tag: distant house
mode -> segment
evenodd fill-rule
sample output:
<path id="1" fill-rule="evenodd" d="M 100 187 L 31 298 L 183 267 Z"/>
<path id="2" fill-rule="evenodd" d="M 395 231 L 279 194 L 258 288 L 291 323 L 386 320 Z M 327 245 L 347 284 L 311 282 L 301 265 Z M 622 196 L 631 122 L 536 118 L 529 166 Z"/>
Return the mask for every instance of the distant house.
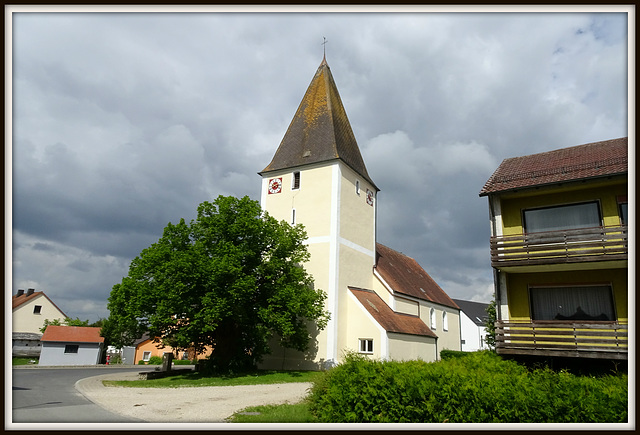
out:
<path id="1" fill-rule="evenodd" d="M 82 327 L 49 325 L 41 338 L 42 348 L 39 365 L 93 365 L 98 364 L 103 350 L 104 338 L 100 336 L 100 327 Z"/>
<path id="2" fill-rule="evenodd" d="M 169 346 L 163 346 L 160 342 L 156 342 L 148 335 L 146 334 L 134 342 L 132 346 L 127 346 L 123 347 L 122 357 L 124 364 L 136 364 L 140 361 L 148 362 L 152 356 L 157 356 L 161 357 L 165 354 L 173 354 L 174 359 L 183 360 L 192 360 L 197 358 L 201 359 L 211 354 L 211 348 L 203 353 L 196 355 L 193 350 L 183 351 L 178 351 Z"/>
<path id="3" fill-rule="evenodd" d="M 614 359 L 628 360 L 629 285 L 628 280 L 628 138 L 624 137 L 504 160 L 485 184 L 479 195 L 488 197 L 491 227 L 490 253 L 494 276 L 497 321 L 496 326 L 496 351 L 500 354 L 532 356 Z"/>
<path id="4" fill-rule="evenodd" d="M 63 321 L 67 316 L 42 292 L 37 292 L 31 288 L 26 291 L 22 289 L 18 290 L 17 294 L 12 297 L 12 356 L 35 357 L 40 356 L 41 348 L 41 344 L 40 339 L 42 335 L 40 330 L 43 326 L 46 319 L 51 321 L 56 320 Z"/>
<path id="5" fill-rule="evenodd" d="M 469 351 L 471 352 L 479 350 L 490 349 L 486 343 L 486 333 L 485 322 L 487 318 L 486 310 L 489 304 L 471 301 L 457 299 L 453 299 L 456 304 L 460 307 L 461 311 L 460 317 L 461 327 L 461 345 L 462 351 Z"/>

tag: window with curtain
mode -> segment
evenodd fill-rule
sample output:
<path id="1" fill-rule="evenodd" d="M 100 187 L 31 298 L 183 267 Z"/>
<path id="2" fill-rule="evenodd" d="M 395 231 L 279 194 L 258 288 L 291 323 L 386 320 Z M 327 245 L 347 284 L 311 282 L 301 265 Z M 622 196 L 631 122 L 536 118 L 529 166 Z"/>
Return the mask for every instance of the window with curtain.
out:
<path id="1" fill-rule="evenodd" d="M 539 287 L 530 287 L 531 309 L 532 320 L 588 321 L 616 321 L 611 285 L 601 285 L 599 286 Z"/>
<path id="2" fill-rule="evenodd" d="M 601 220 L 598 202 L 593 202 L 524 210 L 523 217 L 524 231 L 529 233 L 574 229 L 589 228 L 601 226 Z"/>
<path id="3" fill-rule="evenodd" d="M 444 331 L 448 331 L 448 316 L 446 311 L 443 311 L 442 317 L 443 321 L 443 329 Z"/>

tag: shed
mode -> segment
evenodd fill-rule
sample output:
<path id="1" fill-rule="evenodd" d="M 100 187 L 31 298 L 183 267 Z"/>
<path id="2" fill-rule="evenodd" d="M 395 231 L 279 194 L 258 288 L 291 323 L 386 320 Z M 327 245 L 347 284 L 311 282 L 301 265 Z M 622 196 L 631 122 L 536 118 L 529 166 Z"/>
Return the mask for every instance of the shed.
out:
<path id="1" fill-rule="evenodd" d="M 95 365 L 99 363 L 104 343 L 104 338 L 100 336 L 100 327 L 87 327 L 61 326 L 49 325 L 45 331 L 41 339 L 42 347 L 40 358 L 39 365 Z"/>

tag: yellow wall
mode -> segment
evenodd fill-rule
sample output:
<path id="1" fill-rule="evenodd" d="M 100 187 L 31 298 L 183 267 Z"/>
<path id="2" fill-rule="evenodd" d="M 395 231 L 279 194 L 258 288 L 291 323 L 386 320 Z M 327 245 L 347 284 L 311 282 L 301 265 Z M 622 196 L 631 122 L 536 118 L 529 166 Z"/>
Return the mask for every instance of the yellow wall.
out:
<path id="1" fill-rule="evenodd" d="M 50 321 L 56 320 L 63 321 L 65 317 L 55 305 L 42 294 L 15 308 L 12 313 L 12 331 L 17 332 L 43 334 L 40 330 L 43 326 L 46 319 Z M 34 314 L 34 307 L 37 305 L 41 306 L 41 310 L 39 314 Z"/>
<path id="2" fill-rule="evenodd" d="M 420 309 L 419 303 L 404 298 L 397 297 L 395 300 L 395 311 L 402 313 L 414 315 L 419 315 Z"/>
<path id="3" fill-rule="evenodd" d="M 587 184 L 569 185 L 563 187 L 543 188 L 537 190 L 501 195 L 501 207 L 504 235 L 514 235 L 523 233 L 522 212 L 525 209 L 599 200 L 601 212 L 605 226 L 615 226 L 620 225 L 617 196 L 627 196 L 627 178 Z"/>
<path id="4" fill-rule="evenodd" d="M 564 271 L 560 272 L 531 273 L 507 274 L 507 291 L 509 303 L 509 321 L 531 322 L 528 289 L 530 285 L 574 285 L 596 283 L 612 284 L 614 299 L 618 320 L 624 323 L 628 322 L 628 304 L 627 300 L 628 286 L 627 269 L 603 269 L 599 270 Z"/>
<path id="5" fill-rule="evenodd" d="M 430 315 L 430 309 L 433 307 L 436 313 L 436 327 L 433 331 L 438 337 L 438 352 L 443 349 L 456 350 L 461 350 L 461 345 L 460 316 L 458 310 L 429 302 L 424 301 L 420 301 L 420 317 L 430 329 L 431 328 Z M 446 332 L 443 327 L 443 311 L 447 311 L 448 323 L 448 328 Z"/>
<path id="6" fill-rule="evenodd" d="M 403 334 L 389 333 L 389 343 L 390 353 L 394 360 L 415 360 L 419 359 L 428 362 L 435 361 L 439 358 L 436 347 L 436 339 L 431 337 L 415 336 Z"/>

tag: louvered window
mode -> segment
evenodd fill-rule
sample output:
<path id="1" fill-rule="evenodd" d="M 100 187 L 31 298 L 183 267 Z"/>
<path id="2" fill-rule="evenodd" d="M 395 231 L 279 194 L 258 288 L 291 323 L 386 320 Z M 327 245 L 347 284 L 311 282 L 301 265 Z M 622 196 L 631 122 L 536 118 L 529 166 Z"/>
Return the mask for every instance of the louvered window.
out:
<path id="1" fill-rule="evenodd" d="M 300 189 L 300 172 L 298 171 L 293 173 L 292 188 L 292 190 L 295 190 Z"/>

